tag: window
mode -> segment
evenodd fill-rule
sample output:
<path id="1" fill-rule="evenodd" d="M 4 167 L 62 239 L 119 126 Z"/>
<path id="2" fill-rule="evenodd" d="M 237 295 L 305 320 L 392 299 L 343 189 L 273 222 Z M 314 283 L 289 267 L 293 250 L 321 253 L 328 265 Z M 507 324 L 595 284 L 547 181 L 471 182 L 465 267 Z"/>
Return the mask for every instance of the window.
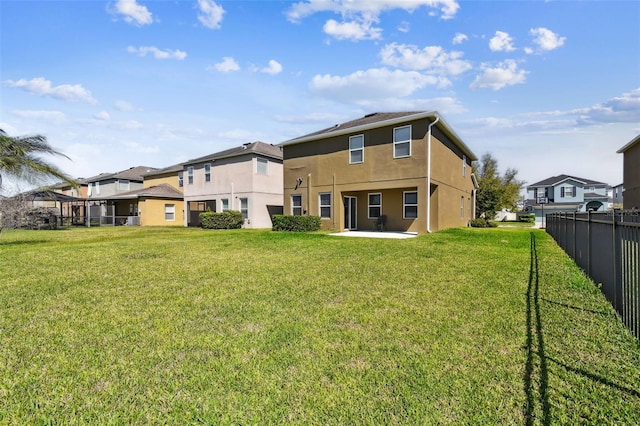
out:
<path id="1" fill-rule="evenodd" d="M 100 184 L 99 182 L 95 182 L 95 194 L 98 195 L 100 194 Z"/>
<path id="2" fill-rule="evenodd" d="M 302 215 L 302 195 L 296 194 L 292 195 L 291 196 L 291 214 L 294 215 Z"/>
<path id="3" fill-rule="evenodd" d="M 561 197 L 573 197 L 575 194 L 574 187 L 572 186 L 563 186 L 565 187 L 561 187 Z"/>
<path id="4" fill-rule="evenodd" d="M 87 196 L 89 197 L 93 196 L 92 195 L 93 184 L 92 183 L 88 183 L 87 192 Z"/>
<path id="5" fill-rule="evenodd" d="M 118 183 L 118 189 L 121 190 L 127 191 L 130 190 L 130 181 L 128 180 L 119 180 Z"/>
<path id="6" fill-rule="evenodd" d="M 460 212 L 461 218 L 464 218 L 464 196 L 461 196 L 460 201 Z"/>
<path id="7" fill-rule="evenodd" d="M 221 199 L 221 202 L 222 212 L 225 212 L 229 210 L 229 200 L 227 199 Z"/>
<path id="8" fill-rule="evenodd" d="M 465 177 L 466 177 L 467 166 L 466 155 L 463 155 L 462 160 L 462 176 Z"/>
<path id="9" fill-rule="evenodd" d="M 241 212 L 244 219 L 248 219 L 248 198 L 240 198 L 240 212 Z"/>
<path id="10" fill-rule="evenodd" d="M 364 160 L 364 135 L 358 135 L 349 137 L 349 163 L 352 164 L 362 163 Z"/>
<path id="11" fill-rule="evenodd" d="M 535 196 L 536 198 L 545 197 L 546 193 L 545 188 L 536 188 L 535 191 Z"/>
<path id="12" fill-rule="evenodd" d="M 403 193 L 403 219 L 413 219 L 417 218 L 418 208 L 418 195 L 417 191 L 407 191 Z"/>
<path id="13" fill-rule="evenodd" d="M 175 221 L 175 204 L 165 204 L 165 221 Z"/>
<path id="14" fill-rule="evenodd" d="M 183 172 L 182 171 L 178 173 L 178 185 L 181 189 L 184 185 Z"/>
<path id="15" fill-rule="evenodd" d="M 209 163 L 205 163 L 204 166 L 205 182 L 210 182 L 211 180 L 211 164 Z"/>
<path id="16" fill-rule="evenodd" d="M 381 193 L 369 193 L 368 196 L 368 218 L 377 218 L 381 215 L 382 201 L 381 199 L 382 197 Z"/>
<path id="17" fill-rule="evenodd" d="M 194 170 L 193 166 L 189 166 L 187 169 L 188 179 L 188 184 L 193 184 L 194 178 Z"/>
<path id="18" fill-rule="evenodd" d="M 399 127 L 394 129 L 393 132 L 394 158 L 398 158 L 407 157 L 411 156 L 411 126 L 409 125 L 407 126 Z"/>
<path id="19" fill-rule="evenodd" d="M 319 193 L 319 212 L 322 219 L 331 219 L 331 193 Z"/>
<path id="20" fill-rule="evenodd" d="M 257 158 L 257 173 L 260 174 L 264 174 L 264 175 L 268 174 L 268 160 L 264 158 Z"/>

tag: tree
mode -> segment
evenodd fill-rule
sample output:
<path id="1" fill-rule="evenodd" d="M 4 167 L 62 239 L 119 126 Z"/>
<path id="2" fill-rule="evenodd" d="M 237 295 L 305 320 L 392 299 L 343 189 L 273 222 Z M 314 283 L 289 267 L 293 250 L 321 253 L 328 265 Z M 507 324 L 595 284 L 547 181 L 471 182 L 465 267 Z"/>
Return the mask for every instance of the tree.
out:
<path id="1" fill-rule="evenodd" d="M 59 179 L 77 188 L 77 182 L 57 167 L 43 160 L 39 156 L 43 154 L 52 155 L 56 155 L 68 158 L 66 155 L 56 150 L 49 145 L 45 137 L 40 135 L 11 137 L 0 128 L 0 190 L 2 187 L 2 176 L 10 176 L 31 183 L 35 183 L 51 177 Z"/>
<path id="2" fill-rule="evenodd" d="M 473 171 L 477 178 L 479 188 L 476 195 L 476 210 L 478 217 L 483 216 L 487 219 L 493 219 L 497 211 L 503 208 L 514 210 L 516 209 L 520 191 L 524 183 L 516 178 L 518 170 L 509 168 L 505 172 L 502 177 L 499 173 L 497 160 L 487 153 L 482 156 L 481 161 L 473 163 Z"/>

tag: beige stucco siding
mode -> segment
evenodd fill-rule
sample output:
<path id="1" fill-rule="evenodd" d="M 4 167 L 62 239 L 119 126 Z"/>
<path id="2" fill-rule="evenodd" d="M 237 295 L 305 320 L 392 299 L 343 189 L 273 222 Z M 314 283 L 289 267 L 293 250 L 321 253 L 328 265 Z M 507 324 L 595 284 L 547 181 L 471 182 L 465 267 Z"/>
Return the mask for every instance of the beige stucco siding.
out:
<path id="1" fill-rule="evenodd" d="M 640 208 L 640 142 L 634 145 L 624 152 L 623 168 L 624 168 L 623 174 L 624 182 L 623 204 L 625 209 Z"/>
<path id="2" fill-rule="evenodd" d="M 178 190 L 183 191 L 183 188 L 179 186 L 178 172 L 172 172 L 171 174 L 161 175 L 156 175 L 148 177 L 145 177 L 143 184 L 145 189 L 146 188 L 163 184 L 167 184 Z"/>
<path id="3" fill-rule="evenodd" d="M 140 225 L 145 226 L 183 226 L 184 218 L 184 204 L 183 200 L 169 199 L 148 198 L 146 199 L 141 199 L 139 205 Z M 174 205 L 175 215 L 174 220 L 165 220 L 165 205 Z"/>
<path id="4" fill-rule="evenodd" d="M 412 129 L 411 156 L 402 158 L 393 158 L 393 129 L 401 126 L 390 126 L 373 129 L 364 132 L 338 136 L 321 140 L 284 146 L 284 214 L 292 214 L 291 194 L 302 195 L 302 207 L 307 214 L 320 215 L 319 193 L 332 193 L 332 218 L 321 220 L 322 227 L 326 229 L 341 229 L 345 226 L 344 207 L 344 196 L 354 196 L 357 201 L 357 229 L 373 229 L 375 219 L 368 218 L 368 193 L 382 193 L 382 214 L 387 215 L 387 226 L 388 230 L 427 232 L 427 132 L 429 120 L 424 119 L 411 123 Z M 466 207 L 473 200 L 470 161 L 467 161 L 466 175 L 463 177 L 463 154 L 443 133 L 434 131 L 432 136 L 431 193 L 431 230 L 435 230 L 466 225 L 471 218 L 472 209 Z M 349 164 L 349 137 L 358 134 L 364 135 L 364 162 L 356 164 Z M 403 219 L 403 191 L 418 191 L 418 217 L 413 219 Z M 461 198 L 465 199 L 465 208 L 461 214 Z"/>

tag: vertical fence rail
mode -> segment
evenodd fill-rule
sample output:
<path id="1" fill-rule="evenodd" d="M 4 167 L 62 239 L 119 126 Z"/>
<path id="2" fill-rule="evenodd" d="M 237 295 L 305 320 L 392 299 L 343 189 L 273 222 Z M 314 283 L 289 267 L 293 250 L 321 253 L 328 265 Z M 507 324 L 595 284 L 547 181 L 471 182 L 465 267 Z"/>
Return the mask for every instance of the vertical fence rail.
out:
<path id="1" fill-rule="evenodd" d="M 614 211 L 601 213 L 553 213 L 546 216 L 547 225 L 546 230 L 566 253 L 596 282 L 601 284 L 602 292 L 620 315 L 623 322 L 636 338 L 640 340 L 640 213 L 635 211 Z"/>

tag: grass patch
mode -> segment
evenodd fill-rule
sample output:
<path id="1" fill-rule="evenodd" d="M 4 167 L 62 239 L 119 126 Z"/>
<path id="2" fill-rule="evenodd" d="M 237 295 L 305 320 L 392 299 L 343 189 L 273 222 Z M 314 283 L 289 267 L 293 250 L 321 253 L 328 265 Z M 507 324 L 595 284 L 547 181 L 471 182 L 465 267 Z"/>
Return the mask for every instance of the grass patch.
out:
<path id="1" fill-rule="evenodd" d="M 294 234 L 265 231 L 104 227 L 56 231 L 11 231 L 0 237 L 0 424 L 148 424 L 630 424 L 640 417 L 640 348 L 597 289 L 543 231 L 515 229 L 456 229 L 405 240 L 338 238 L 321 233 Z"/>

